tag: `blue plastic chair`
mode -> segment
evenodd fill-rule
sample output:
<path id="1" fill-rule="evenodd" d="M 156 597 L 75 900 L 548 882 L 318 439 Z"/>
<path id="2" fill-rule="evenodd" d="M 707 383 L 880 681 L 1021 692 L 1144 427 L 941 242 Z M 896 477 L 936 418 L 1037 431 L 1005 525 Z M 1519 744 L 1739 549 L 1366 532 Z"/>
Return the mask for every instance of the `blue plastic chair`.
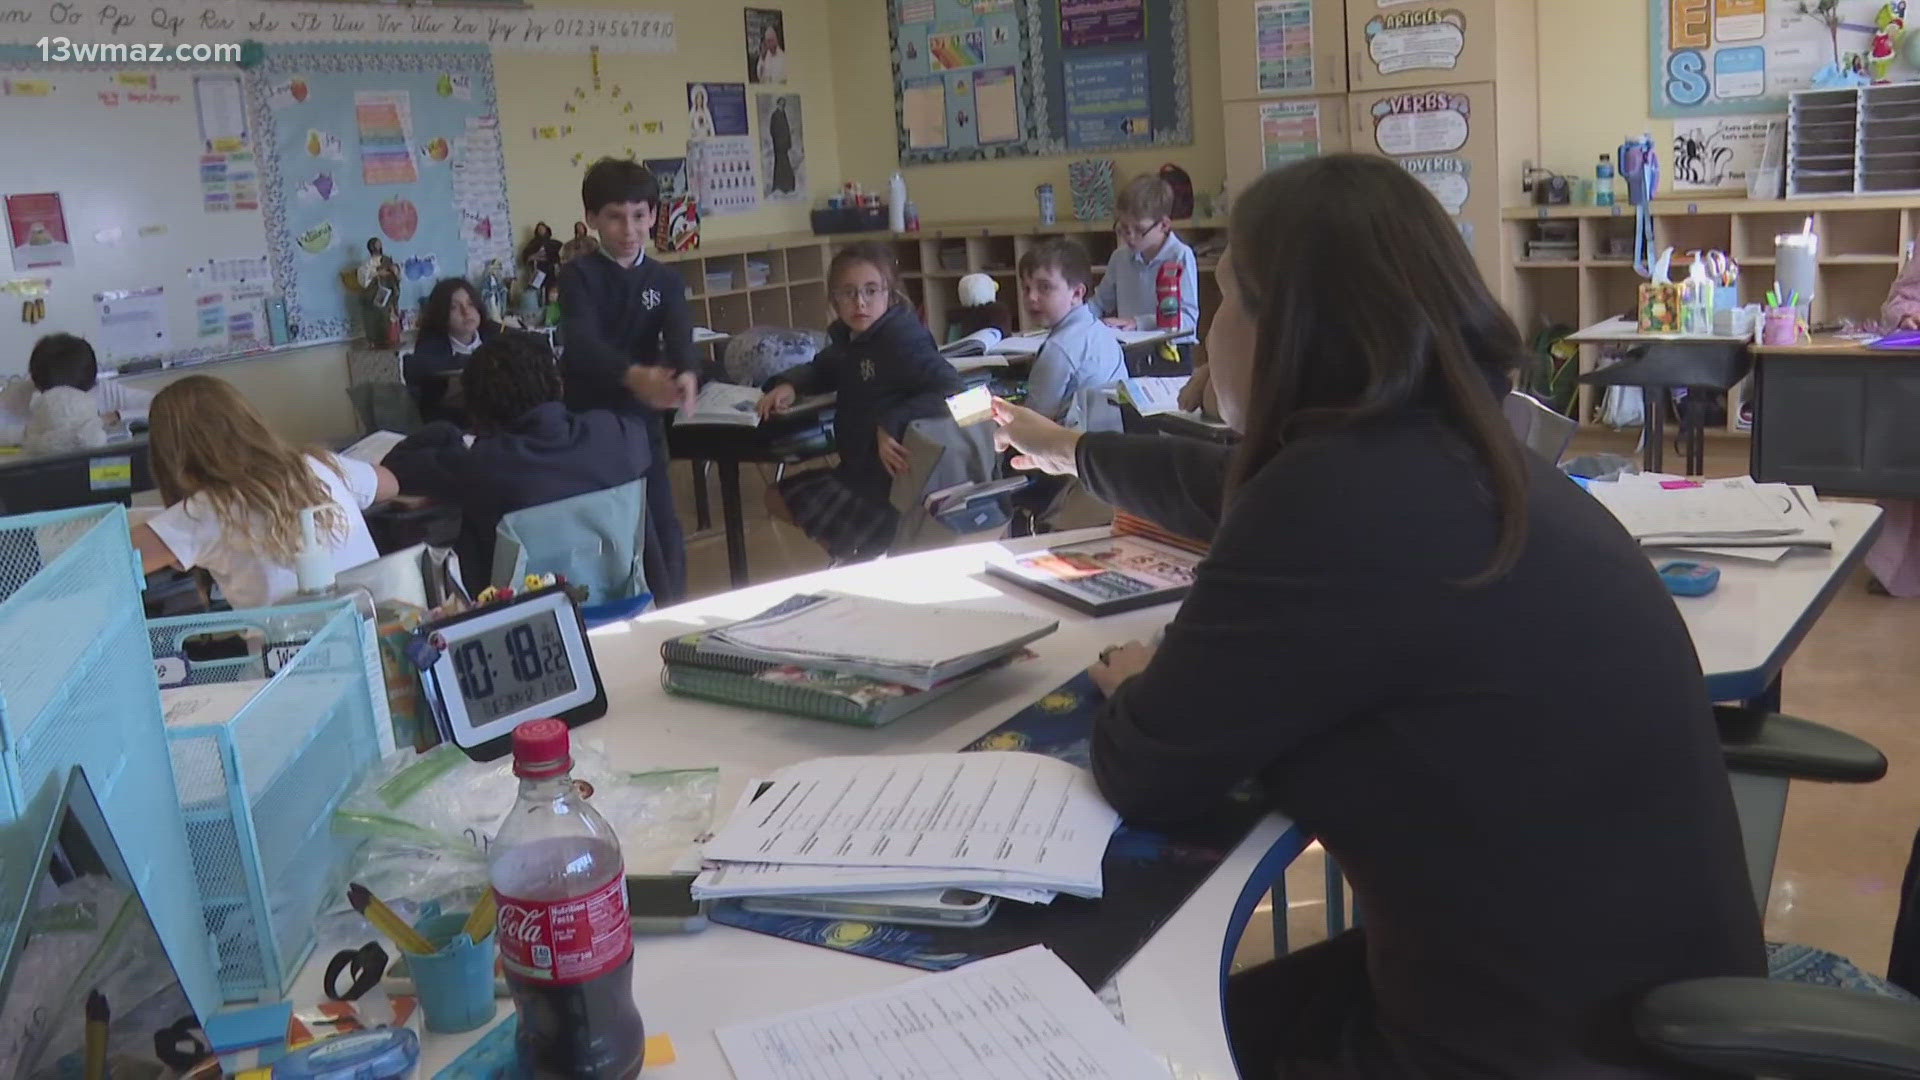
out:
<path id="1" fill-rule="evenodd" d="M 528 574 L 555 574 L 588 590 L 588 602 L 580 611 L 590 627 L 631 617 L 651 607 L 652 597 L 643 569 L 646 523 L 645 480 L 641 480 L 509 513 L 503 517 L 496 531 L 496 548 L 490 581 L 497 587 L 518 589 Z"/>

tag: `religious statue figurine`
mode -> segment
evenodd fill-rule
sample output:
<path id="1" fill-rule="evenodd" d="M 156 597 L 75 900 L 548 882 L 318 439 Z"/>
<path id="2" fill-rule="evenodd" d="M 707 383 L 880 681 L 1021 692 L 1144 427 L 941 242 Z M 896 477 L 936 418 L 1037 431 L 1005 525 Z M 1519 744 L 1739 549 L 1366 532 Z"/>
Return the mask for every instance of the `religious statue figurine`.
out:
<path id="1" fill-rule="evenodd" d="M 360 288 L 360 299 L 363 321 L 368 340 L 376 348 L 398 348 L 401 330 L 400 307 L 401 273 L 395 261 L 384 253 L 382 241 L 376 236 L 366 242 L 368 258 L 359 265 L 356 275 Z"/>

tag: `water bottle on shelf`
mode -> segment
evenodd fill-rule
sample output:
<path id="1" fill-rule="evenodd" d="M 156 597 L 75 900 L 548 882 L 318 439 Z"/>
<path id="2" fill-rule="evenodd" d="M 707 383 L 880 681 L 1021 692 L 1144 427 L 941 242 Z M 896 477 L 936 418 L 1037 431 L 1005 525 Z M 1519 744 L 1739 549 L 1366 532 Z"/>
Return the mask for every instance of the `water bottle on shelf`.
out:
<path id="1" fill-rule="evenodd" d="M 1611 154 L 1603 153 L 1599 157 L 1596 173 L 1593 204 L 1599 207 L 1609 207 L 1615 205 L 1615 171 Z"/>
<path id="2" fill-rule="evenodd" d="M 512 734 L 514 773 L 520 781 L 518 798 L 489 848 L 491 883 L 498 898 L 498 944 L 519 1020 L 515 1049 L 524 1074 L 600 1080 L 622 1080 L 637 1074 L 644 1060 L 645 1031 L 632 994 L 633 946 L 622 857 L 615 831 L 577 790 L 571 777 L 570 730 L 560 719 L 538 719 L 520 724 Z"/>

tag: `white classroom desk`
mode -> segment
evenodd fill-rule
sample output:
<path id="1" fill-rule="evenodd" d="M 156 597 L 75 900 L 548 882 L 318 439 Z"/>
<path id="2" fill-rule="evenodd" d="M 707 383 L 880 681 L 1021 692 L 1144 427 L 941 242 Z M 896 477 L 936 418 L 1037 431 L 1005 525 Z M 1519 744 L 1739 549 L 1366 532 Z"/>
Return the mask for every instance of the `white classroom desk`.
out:
<path id="1" fill-rule="evenodd" d="M 598 742 L 616 764 L 636 769 L 718 765 L 722 772 L 715 814 L 723 817 L 747 782 L 781 766 L 825 755 L 956 751 L 1083 670 L 1107 644 L 1150 638 L 1175 612 L 1171 605 L 1093 620 L 1019 589 L 990 583 L 981 569 L 989 544 L 951 548 L 812 574 L 698 600 L 593 632 L 592 644 L 611 707 L 606 717 L 576 729 L 576 738 Z M 1059 619 L 1059 631 L 1033 644 L 1037 659 L 1014 665 L 880 729 L 867 729 L 722 706 L 668 695 L 660 686 L 659 644 L 692 628 L 748 617 L 801 590 L 830 589 L 899 600 L 1034 610 Z M 880 989 L 927 973 L 915 969 L 715 924 L 694 935 L 636 936 L 636 1000 L 648 1032 L 670 1034 L 679 1057 L 675 1065 L 644 1073 L 649 1077 L 721 1080 L 730 1076 L 713 1029 Z M 1219 1013 L 1222 933 L 1255 865 L 1290 827 L 1277 814 L 1264 820 L 1117 977 L 1126 1022 L 1153 1051 L 1175 1064 L 1180 1080 L 1232 1080 L 1235 1076 Z M 427 1036 L 420 1076 L 430 1078 L 478 1036 Z M 1100 529 L 1008 542 L 1009 547 L 1034 548 L 1105 534 Z M 316 955 L 300 982 L 310 995 L 326 958 Z"/>
<path id="2" fill-rule="evenodd" d="M 781 766 L 825 755 L 952 751 L 988 731 L 1089 665 L 1104 645 L 1150 637 L 1176 610 L 1170 605 L 1095 620 L 984 576 L 983 561 L 996 543 L 951 548 L 816 573 L 698 600 L 595 631 L 591 639 L 610 704 L 608 716 L 576 729 L 576 738 L 599 743 L 617 765 L 641 769 L 719 765 L 722 773 L 715 814 L 723 816 L 747 782 Z M 1034 644 L 1038 659 L 1011 666 L 881 729 L 856 728 L 670 697 L 660 686 L 659 644 L 690 629 L 750 616 L 801 590 L 830 589 L 891 599 L 1031 610 L 1059 618 L 1060 630 Z M 679 1061 L 645 1075 L 721 1080 L 729 1075 L 713 1030 L 885 987 L 925 974 L 910 968 L 714 924 L 698 934 L 636 937 L 635 996 L 648 1031 L 672 1036 Z M 1223 952 L 1237 907 L 1241 918 L 1304 838 L 1280 815 L 1269 815 L 1116 977 L 1125 1023 L 1173 1066 L 1176 1080 L 1233 1080 L 1235 1075 L 1219 1011 Z M 1831 552 L 1791 555 L 1777 565 L 1687 556 L 1722 566 L 1722 584 L 1707 598 L 1677 598 L 1711 685 L 1734 689 L 1768 685 L 1835 591 L 1858 564 L 1879 523 L 1877 506 L 1836 504 L 1836 546 Z M 427 1036 L 420 1075 L 431 1078 L 479 1036 Z M 1005 542 L 1007 548 L 1023 550 L 1105 535 L 1099 529 Z M 315 956 L 301 977 L 296 1005 L 314 1001 L 324 957 Z M 1716 690 L 1718 700 L 1760 695 Z"/>
<path id="3" fill-rule="evenodd" d="M 1575 344 L 1615 345 L 1666 344 L 1749 344 L 1752 339 L 1751 335 L 1723 335 L 1711 333 L 1643 332 L 1638 329 L 1637 320 L 1621 316 L 1615 316 L 1579 330 L 1567 336 L 1566 340 Z"/>

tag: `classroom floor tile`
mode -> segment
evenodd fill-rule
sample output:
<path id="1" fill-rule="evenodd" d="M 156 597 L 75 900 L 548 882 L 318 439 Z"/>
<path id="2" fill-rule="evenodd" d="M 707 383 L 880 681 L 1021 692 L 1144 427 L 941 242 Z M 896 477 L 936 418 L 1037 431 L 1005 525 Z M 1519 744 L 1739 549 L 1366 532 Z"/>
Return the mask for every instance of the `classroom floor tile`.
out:
<path id="1" fill-rule="evenodd" d="M 1783 684 L 1784 711 L 1844 730 L 1875 744 L 1889 757 L 1889 775 L 1875 785 L 1845 786 L 1797 783 L 1791 791 L 1765 929 L 1771 939 L 1803 943 L 1840 952 L 1871 971 L 1884 972 L 1900 883 L 1920 817 L 1920 724 L 1920 664 L 1920 600 L 1898 600 L 1867 593 L 1864 573 L 1846 585 L 1788 665 Z M 746 467 L 742 479 L 750 565 L 756 583 L 825 567 L 825 554 L 797 531 L 766 518 L 759 493 L 773 474 Z M 1325 938 L 1323 858 L 1317 845 L 1309 848 L 1288 872 L 1288 939 L 1293 949 Z M 690 576 L 693 596 L 709 595 L 729 587 L 724 544 L 719 528 L 717 480 L 712 482 L 716 528 L 689 539 Z M 1749 444 L 1743 438 L 1712 436 L 1707 444 L 1707 475 L 1745 474 Z M 1235 954 L 1236 968 L 1260 962 L 1274 955 L 1270 906 L 1255 915 Z M 1609 451 L 1633 456 L 1637 432 L 1581 432 L 1570 453 Z M 691 478 L 684 464 L 676 463 L 675 483 L 684 521 L 692 528 Z"/>

